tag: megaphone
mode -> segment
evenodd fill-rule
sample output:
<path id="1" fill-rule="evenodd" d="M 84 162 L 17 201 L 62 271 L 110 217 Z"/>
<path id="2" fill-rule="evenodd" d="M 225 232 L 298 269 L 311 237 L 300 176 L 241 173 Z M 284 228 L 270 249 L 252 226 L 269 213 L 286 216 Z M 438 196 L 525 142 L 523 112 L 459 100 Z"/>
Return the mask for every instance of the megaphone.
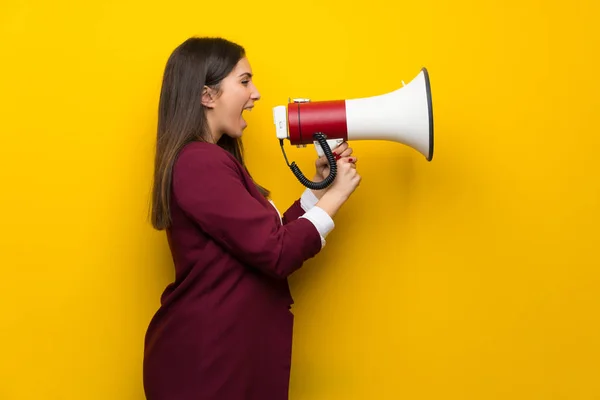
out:
<path id="1" fill-rule="evenodd" d="M 371 97 L 341 100 L 331 100 L 311 102 L 309 98 L 289 100 L 287 106 L 277 106 L 272 109 L 276 131 L 286 162 L 299 181 L 305 186 L 312 189 L 322 189 L 332 184 L 336 174 L 336 160 L 331 151 L 345 141 L 356 140 L 379 140 L 397 142 L 408 146 L 419 152 L 429 161 L 433 160 L 434 138 L 432 98 L 428 69 L 422 68 L 419 74 L 407 84 L 392 92 Z M 289 164 L 283 145 L 286 138 L 293 145 L 300 147 L 313 143 L 319 156 L 325 155 L 330 165 L 330 174 L 323 182 L 312 182 L 305 177 L 295 163 Z"/>

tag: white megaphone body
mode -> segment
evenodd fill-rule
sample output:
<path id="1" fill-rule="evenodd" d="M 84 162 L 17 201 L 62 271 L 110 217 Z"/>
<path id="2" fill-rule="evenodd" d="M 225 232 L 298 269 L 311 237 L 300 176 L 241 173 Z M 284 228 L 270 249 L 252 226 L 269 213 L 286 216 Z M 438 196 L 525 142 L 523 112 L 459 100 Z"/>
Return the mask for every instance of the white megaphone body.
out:
<path id="1" fill-rule="evenodd" d="M 323 188 L 332 183 L 335 176 L 335 160 L 330 152 L 345 141 L 362 140 L 379 140 L 395 142 L 409 146 L 423 155 L 430 162 L 433 157 L 434 139 L 432 98 L 428 72 L 426 68 L 422 68 L 420 73 L 409 83 L 396 90 L 386 94 L 370 97 L 353 99 L 321 101 L 312 102 L 307 99 L 296 99 L 285 106 L 275 106 L 273 110 L 276 133 L 283 150 L 283 142 L 287 139 L 292 145 L 301 146 L 314 143 L 319 155 L 326 155 L 330 163 L 330 175 L 326 181 L 318 183 L 307 180 L 301 173 L 295 163 L 288 164 L 301 183 L 310 188 L 317 189 Z"/>

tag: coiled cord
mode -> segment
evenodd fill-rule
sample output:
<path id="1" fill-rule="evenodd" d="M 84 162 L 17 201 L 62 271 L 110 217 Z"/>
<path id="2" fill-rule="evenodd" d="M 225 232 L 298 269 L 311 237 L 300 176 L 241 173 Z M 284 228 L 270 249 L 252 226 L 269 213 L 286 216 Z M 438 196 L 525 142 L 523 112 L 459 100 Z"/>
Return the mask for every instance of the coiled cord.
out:
<path id="1" fill-rule="evenodd" d="M 313 136 L 316 141 L 318 141 L 329 163 L 330 173 L 322 182 L 314 182 L 305 177 L 295 162 L 289 163 L 283 146 L 283 139 L 280 139 L 281 148 L 286 162 L 300 183 L 306 187 L 313 190 L 320 190 L 325 188 L 332 184 L 337 174 L 337 162 L 326 140 L 326 136 L 321 133 L 315 133 Z"/>

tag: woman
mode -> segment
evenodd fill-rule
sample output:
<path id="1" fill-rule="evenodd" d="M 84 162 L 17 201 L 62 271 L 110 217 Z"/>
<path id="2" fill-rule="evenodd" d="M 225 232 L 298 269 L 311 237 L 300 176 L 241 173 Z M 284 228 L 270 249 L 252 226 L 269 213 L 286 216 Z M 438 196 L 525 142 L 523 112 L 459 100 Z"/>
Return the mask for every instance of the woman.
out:
<path id="1" fill-rule="evenodd" d="M 161 306 L 151 321 L 146 335 L 144 359 L 144 388 L 148 400 L 287 400 L 291 357 L 293 318 L 287 277 L 320 251 L 327 235 L 334 226 L 332 218 L 361 182 L 349 147 L 345 144 L 338 149 L 338 174 L 333 184 L 321 193 L 308 190 L 281 215 L 268 198 L 269 192 L 253 181 L 245 166 L 242 155 L 241 137 L 246 124 L 242 115 L 244 110 L 251 109 L 260 96 L 252 80 L 252 70 L 242 47 L 221 38 L 190 38 L 175 49 L 166 64 L 160 98 L 152 209 L 152 224 L 157 230 L 166 230 L 175 268 L 175 281 L 168 286 L 161 297 Z M 317 160 L 317 179 L 324 179 L 328 173 L 325 159 Z"/>

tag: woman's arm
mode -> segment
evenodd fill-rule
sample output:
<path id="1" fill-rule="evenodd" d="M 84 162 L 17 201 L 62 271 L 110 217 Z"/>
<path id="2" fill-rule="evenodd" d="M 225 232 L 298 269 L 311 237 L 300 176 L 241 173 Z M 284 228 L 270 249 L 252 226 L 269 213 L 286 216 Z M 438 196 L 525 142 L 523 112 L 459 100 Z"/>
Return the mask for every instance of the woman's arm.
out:
<path id="1" fill-rule="evenodd" d="M 284 278 L 302 266 L 304 261 L 315 256 L 322 248 L 322 238 L 333 228 L 333 224 L 327 213 L 315 205 L 303 215 L 281 226 L 267 208 L 249 193 L 244 183 L 243 176 L 234 159 L 222 149 L 208 146 L 196 146 L 182 152 L 174 168 L 173 175 L 173 198 L 189 217 L 193 219 L 202 229 L 229 252 L 244 263 L 257 268 L 272 276 Z M 329 225 L 321 226 L 313 221 L 323 221 L 324 217 L 329 219 Z"/>
<path id="2" fill-rule="evenodd" d="M 300 198 L 294 201 L 292 205 L 283 213 L 282 219 L 284 224 L 288 223 L 295 220 L 314 207 L 319 200 L 312 190 L 306 189 L 302 194 Z"/>

